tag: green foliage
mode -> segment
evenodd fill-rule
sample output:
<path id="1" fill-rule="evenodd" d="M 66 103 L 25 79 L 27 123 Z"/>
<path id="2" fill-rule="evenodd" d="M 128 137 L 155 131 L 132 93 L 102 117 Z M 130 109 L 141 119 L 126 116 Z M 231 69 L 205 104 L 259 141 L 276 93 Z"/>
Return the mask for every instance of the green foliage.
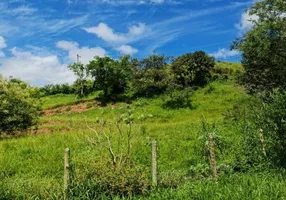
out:
<path id="1" fill-rule="evenodd" d="M 83 65 L 83 64 L 79 62 L 68 66 L 69 69 L 73 71 L 73 72 L 77 78 L 77 79 L 74 85 L 76 94 L 81 98 L 87 95 L 91 92 L 90 89 L 88 80 L 87 80 L 89 76 L 89 72 L 87 68 L 87 66 Z"/>
<path id="2" fill-rule="evenodd" d="M 35 98 L 38 92 L 37 89 L 31 87 L 25 83 L 17 79 L 12 78 L 8 80 L 3 78 L 0 75 L 0 119 L 1 117 L 0 126 L 0 133 L 6 133 L 11 134 L 20 131 L 24 131 L 32 126 L 36 125 L 38 121 L 40 108 L 40 104 L 39 99 Z"/>
<path id="3" fill-rule="evenodd" d="M 202 51 L 197 51 L 199 52 L 190 53 L 180 56 L 172 63 L 171 68 L 172 72 L 174 75 L 176 81 L 179 85 L 186 86 L 202 85 L 206 83 L 207 81 L 211 76 L 211 69 L 214 68 L 215 64 L 214 59 L 213 57 L 209 57 L 206 53 Z"/>
<path id="4" fill-rule="evenodd" d="M 176 109 L 181 108 L 192 108 L 191 100 L 190 98 L 193 92 L 192 89 L 187 87 L 188 88 L 178 89 L 181 87 L 172 88 L 171 89 L 169 85 L 169 89 L 167 91 L 167 96 L 166 100 L 164 96 L 163 101 L 163 107 L 166 108 Z"/>
<path id="5" fill-rule="evenodd" d="M 74 92 L 77 96 L 77 98 L 83 99 L 87 97 L 89 95 L 94 91 L 93 82 L 94 81 L 86 80 L 85 80 L 81 82 L 78 78 L 73 84 L 72 86 L 71 86 Z M 83 90 L 83 94 L 82 92 Z"/>
<path id="6" fill-rule="evenodd" d="M 124 167 L 115 171 L 110 168 L 110 165 L 105 165 L 101 163 L 95 165 L 92 170 L 88 173 L 87 177 L 82 177 L 74 179 L 69 192 L 70 198 L 91 199 L 96 199 L 102 197 L 122 196 L 126 196 L 141 195 L 148 194 L 150 190 L 150 182 L 149 182 L 145 167 L 137 165 L 129 168 Z"/>
<path id="7" fill-rule="evenodd" d="M 132 84 L 132 89 L 133 89 L 136 96 L 141 96 L 150 97 L 161 94 L 166 91 L 166 89 L 168 85 L 169 80 L 169 76 L 170 76 L 166 68 L 169 58 L 164 56 L 165 55 L 158 55 L 154 53 L 150 56 L 140 61 L 134 62 L 135 68 L 133 75 Z"/>
<path id="8" fill-rule="evenodd" d="M 39 92 L 41 93 L 41 96 L 46 96 L 58 94 L 71 94 L 75 92 L 73 87 L 67 84 L 50 84 L 39 88 Z"/>
<path id="9" fill-rule="evenodd" d="M 128 85 L 128 80 L 130 79 L 132 72 L 132 67 L 129 60 L 130 58 L 129 56 L 126 56 L 122 57 L 118 60 L 113 60 L 112 58 L 108 57 L 95 57 L 95 59 L 91 61 L 90 62 L 87 66 L 89 72 L 94 80 L 94 85 L 96 89 L 98 89 L 103 90 L 104 94 L 104 100 L 107 100 L 108 96 L 111 95 L 123 93 L 126 89 Z"/>
<path id="10" fill-rule="evenodd" d="M 252 109 L 249 109 L 248 116 L 243 125 L 243 131 L 245 139 L 245 150 L 248 154 L 252 154 L 252 156 L 248 156 L 255 165 L 262 164 L 270 164 L 273 166 L 286 167 L 286 159 L 285 155 L 286 141 L 286 115 L 285 117 L 286 109 L 286 96 L 285 92 L 274 91 L 273 93 L 265 95 L 260 96 L 264 101 L 259 100 L 250 105 Z"/>
<path id="11" fill-rule="evenodd" d="M 286 60 L 286 19 L 285 15 L 286 9 L 286 4 L 284 0 L 264 0 L 256 2 L 249 10 L 250 15 L 257 15 L 259 19 L 252 22 L 256 25 L 241 38 L 234 43 L 233 48 L 242 51 L 242 63 L 245 69 L 245 73 L 240 79 L 249 92 L 253 93 L 261 91 L 270 91 L 274 88 L 285 88 L 286 84 L 286 70 L 285 66 Z"/>
<path id="12" fill-rule="evenodd" d="M 108 104 L 104 107 L 97 106 L 82 113 L 63 113 L 52 116 L 42 116 L 40 128 L 43 132 L 48 129 L 54 134 L 40 134 L 0 141 L 0 199 L 62 199 L 63 163 L 63 150 L 68 146 L 71 150 L 71 156 L 74 175 L 70 190 L 71 199 L 213 199 L 282 199 L 286 197 L 285 189 L 286 185 L 285 176 L 285 170 L 281 169 L 270 171 L 267 167 L 257 172 L 257 165 L 253 165 L 241 174 L 236 166 L 239 156 L 247 160 L 247 156 L 241 147 L 245 145 L 239 124 L 235 123 L 243 115 L 239 114 L 234 117 L 222 116 L 226 109 L 230 109 L 234 103 L 241 99 L 245 102 L 249 99 L 243 88 L 235 84 L 231 73 L 226 81 L 215 81 L 206 87 L 195 90 L 190 97 L 192 108 L 176 109 L 167 109 L 162 106 L 164 96 L 157 98 L 141 98 L 135 99 L 129 103 L 137 109 L 131 112 L 125 112 L 126 103 L 122 102 L 113 104 Z M 127 161 L 127 139 L 128 122 L 134 119 L 133 131 L 141 119 L 145 119 L 141 128 L 138 128 L 139 133 L 134 136 L 131 143 L 132 148 L 130 167 L 124 164 L 114 170 L 110 154 L 106 147 L 90 143 L 87 138 L 96 139 L 95 132 L 87 128 L 87 125 L 101 133 L 102 144 L 108 147 L 108 141 L 101 130 L 101 123 L 94 123 L 96 119 L 107 119 L 109 125 L 105 127 L 105 132 L 110 139 L 115 154 L 119 159 L 123 153 L 122 159 Z M 205 144 L 205 140 L 198 140 L 202 135 L 202 129 L 200 117 L 203 114 L 210 124 L 205 132 L 219 134 L 216 142 L 217 168 L 220 175 L 217 182 L 209 178 L 209 162 L 204 156 L 206 152 L 202 150 Z M 159 184 L 157 189 L 149 188 L 151 177 L 151 144 L 152 139 L 158 140 L 158 158 Z M 58 106 L 76 102 L 75 95 L 56 95 L 43 98 L 46 102 L 45 107 Z M 117 151 L 119 133 L 113 119 L 120 115 L 121 123 L 124 127 L 124 136 L 121 145 L 123 151 Z M 244 109 L 236 108 L 232 112 Z M 253 152 L 253 157 L 258 155 Z M 216 124 L 214 129 L 212 124 Z"/>

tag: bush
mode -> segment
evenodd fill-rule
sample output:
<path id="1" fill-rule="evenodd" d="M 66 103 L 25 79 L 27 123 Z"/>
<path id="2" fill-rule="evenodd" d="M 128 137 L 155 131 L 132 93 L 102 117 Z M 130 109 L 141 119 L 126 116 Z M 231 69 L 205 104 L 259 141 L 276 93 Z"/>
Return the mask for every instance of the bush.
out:
<path id="1" fill-rule="evenodd" d="M 17 79 L 10 78 L 9 80 L 5 79 L 0 76 L 0 119 L 1 117 L 0 126 L 0 133 L 7 133 L 9 134 L 21 131 L 24 131 L 33 126 L 37 124 L 40 111 L 40 104 L 39 99 L 35 98 L 37 94 L 37 90 L 29 86 L 25 83 Z"/>
<path id="2" fill-rule="evenodd" d="M 176 89 L 171 89 L 169 88 L 167 100 L 163 103 L 163 107 L 166 108 L 176 109 L 177 108 L 192 108 L 192 106 L 191 102 L 190 97 L 192 94 L 192 89 L 190 88 L 180 89 L 182 90 Z"/>
<path id="3" fill-rule="evenodd" d="M 41 96 L 45 96 L 59 94 L 71 94 L 75 92 L 75 89 L 71 86 L 67 84 L 48 84 L 50 85 L 46 85 L 40 88 L 39 89 L 40 94 L 41 92 Z"/>
<path id="4" fill-rule="evenodd" d="M 124 167 L 120 169 L 114 170 L 108 165 L 99 163 L 95 165 L 92 171 L 90 171 L 87 177 L 79 177 L 73 181 L 70 191 L 70 196 L 73 197 L 89 199 L 99 199 L 100 197 L 123 196 L 130 196 L 146 194 L 150 191 L 150 181 L 148 180 L 146 168 L 138 165 L 130 167 L 131 168 Z"/>
<path id="5" fill-rule="evenodd" d="M 171 68 L 173 74 L 177 83 L 178 84 L 184 86 L 202 85 L 206 84 L 208 80 L 211 76 L 211 69 L 215 67 L 215 62 L 213 57 L 209 57 L 206 53 L 202 51 L 197 51 L 199 52 L 190 53 L 180 56 L 172 63 Z"/>
<path id="6" fill-rule="evenodd" d="M 242 134 L 242 144 L 240 144 L 236 150 L 236 170 L 247 170 L 254 167 L 256 169 L 263 169 L 266 167 L 286 167 L 286 157 L 285 153 L 286 143 L 286 93 L 281 91 L 272 91 L 274 92 L 261 94 L 251 99 L 246 103 L 235 104 L 232 112 L 228 112 L 225 116 L 229 119 L 232 119 L 235 123 L 239 125 L 239 130 Z"/>
<path id="7" fill-rule="evenodd" d="M 165 92 L 168 86 L 169 76 L 169 74 L 167 70 L 167 63 L 169 59 L 169 57 L 165 57 L 164 55 L 158 55 L 154 53 L 148 57 L 140 61 L 135 60 L 135 63 L 133 60 L 134 69 L 132 83 L 132 89 L 133 89 L 136 96 L 140 96 L 151 97 L 161 94 Z"/>

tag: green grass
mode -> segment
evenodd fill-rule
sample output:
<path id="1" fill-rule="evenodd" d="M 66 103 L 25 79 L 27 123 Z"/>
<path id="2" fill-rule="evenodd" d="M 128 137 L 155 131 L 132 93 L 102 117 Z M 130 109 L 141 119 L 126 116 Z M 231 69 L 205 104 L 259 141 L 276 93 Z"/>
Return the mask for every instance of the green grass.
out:
<path id="1" fill-rule="evenodd" d="M 66 147 L 71 148 L 71 155 L 75 176 L 87 181 L 96 163 L 102 159 L 99 148 L 90 144 L 87 139 L 95 134 L 86 127 L 86 122 L 91 126 L 97 118 L 104 118 L 110 120 L 126 112 L 126 107 L 133 107 L 135 121 L 139 123 L 138 117 L 143 114 L 149 117 L 143 122 L 144 131 L 137 135 L 133 144 L 133 151 L 132 160 L 145 167 L 150 178 L 150 169 L 151 141 L 154 139 L 158 140 L 159 148 L 159 175 L 160 187 L 144 196 L 138 196 L 122 197 L 114 196 L 113 199 L 250 199 L 286 199 L 285 171 L 274 171 L 238 173 L 233 171 L 222 173 L 217 181 L 213 180 L 209 177 L 201 176 L 199 172 L 201 170 L 200 166 L 207 166 L 208 162 L 201 153 L 199 138 L 202 134 L 202 117 L 206 119 L 209 124 L 215 124 L 215 129 L 222 137 L 226 144 L 224 152 L 218 154 L 217 162 L 219 166 L 234 164 L 236 152 L 236 147 L 241 145 L 241 136 L 232 122 L 223 115 L 227 110 L 232 108 L 235 102 L 246 101 L 249 97 L 240 86 L 236 85 L 233 80 L 216 81 L 205 87 L 197 90 L 191 97 L 192 107 L 188 108 L 168 109 L 163 106 L 163 101 L 169 98 L 165 95 L 151 99 L 136 99 L 132 104 L 120 103 L 97 108 L 81 113 L 59 114 L 48 117 L 42 116 L 40 128 L 45 128 L 54 131 L 50 134 L 42 134 L 0 140 L 0 199 L 62 199 L 63 169 L 63 152 Z M 58 95 L 45 98 L 43 107 L 46 108 L 75 103 L 76 101 L 73 95 Z M 164 186 L 170 186 L 170 182 L 174 182 L 176 186 L 172 189 Z M 82 190 L 83 195 L 88 196 L 88 191 Z M 194 169 L 198 172 L 195 176 L 191 174 Z M 95 98 L 93 96 L 89 96 L 86 100 Z M 102 194 L 102 199 L 109 199 Z"/>
<path id="2" fill-rule="evenodd" d="M 91 94 L 88 96 L 81 99 L 79 99 L 76 95 L 72 94 L 60 94 L 48 96 L 41 98 L 43 105 L 42 107 L 43 109 L 54 108 L 65 105 L 70 105 L 78 103 L 84 101 L 92 100 L 98 97 L 98 92 L 94 92 L 96 93 Z"/>

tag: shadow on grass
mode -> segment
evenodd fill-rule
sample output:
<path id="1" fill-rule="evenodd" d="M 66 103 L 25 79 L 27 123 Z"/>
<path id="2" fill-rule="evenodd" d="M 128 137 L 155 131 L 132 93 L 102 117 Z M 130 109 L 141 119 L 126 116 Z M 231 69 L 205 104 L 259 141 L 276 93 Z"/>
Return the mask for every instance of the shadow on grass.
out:
<path id="1" fill-rule="evenodd" d="M 183 109 L 181 108 L 195 109 L 196 107 L 192 105 L 192 101 L 188 99 L 170 99 L 168 100 L 162 104 L 162 108 L 167 109 Z"/>

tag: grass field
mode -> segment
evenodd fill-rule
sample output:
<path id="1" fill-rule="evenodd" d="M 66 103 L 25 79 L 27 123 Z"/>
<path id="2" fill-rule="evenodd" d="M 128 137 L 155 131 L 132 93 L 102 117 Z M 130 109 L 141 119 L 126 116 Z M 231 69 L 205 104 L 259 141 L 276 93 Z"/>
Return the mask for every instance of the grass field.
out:
<path id="1" fill-rule="evenodd" d="M 139 164 L 146 172 L 150 180 L 151 166 L 151 141 L 156 139 L 159 145 L 158 149 L 159 153 L 159 185 L 157 189 L 150 189 L 146 194 L 126 197 L 110 196 L 103 194 L 97 194 L 93 199 L 202 199 L 286 199 L 286 172 L 282 170 L 270 170 L 262 172 L 257 171 L 237 172 L 231 167 L 236 158 L 237 148 L 241 143 L 242 138 L 237 127 L 224 113 L 232 109 L 234 103 L 246 101 L 250 98 L 238 84 L 231 78 L 226 80 L 218 80 L 211 83 L 204 88 L 196 90 L 191 97 L 191 106 L 183 108 L 165 108 L 164 103 L 169 96 L 163 95 L 149 99 L 144 98 L 136 99 L 130 104 L 123 103 L 109 104 L 105 107 L 98 106 L 82 112 L 68 113 L 60 113 L 50 116 L 42 116 L 40 120 L 39 133 L 15 138 L 5 138 L 0 141 L 0 199 L 62 199 L 63 177 L 63 152 L 66 147 L 70 147 L 73 167 L 73 172 L 77 179 L 85 182 L 96 177 L 90 177 L 90 172 L 96 170 L 97 162 L 102 159 L 98 148 L 89 142 L 88 138 L 93 137 L 94 133 L 88 129 L 87 125 L 95 127 L 94 122 L 98 119 L 105 119 L 110 120 L 125 113 L 127 107 L 132 108 L 135 121 L 141 123 L 140 134 L 136 135 L 133 144 L 132 162 Z M 208 161 L 201 152 L 202 121 L 203 117 L 209 127 L 209 132 L 214 131 L 222 137 L 224 142 L 224 150 L 218 154 L 217 161 L 218 168 L 226 168 L 226 170 L 221 170 L 219 180 L 214 180 L 208 175 Z M 70 105 L 77 102 L 75 95 L 57 95 L 43 98 L 44 109 Z M 77 194 L 70 199 L 92 199 L 92 191 L 88 189 L 82 189 Z M 143 122 L 139 122 L 138 117 L 143 115 L 147 117 Z M 92 100 L 97 95 L 95 94 L 84 100 Z M 233 64 L 230 68 L 238 68 L 239 64 Z"/>

